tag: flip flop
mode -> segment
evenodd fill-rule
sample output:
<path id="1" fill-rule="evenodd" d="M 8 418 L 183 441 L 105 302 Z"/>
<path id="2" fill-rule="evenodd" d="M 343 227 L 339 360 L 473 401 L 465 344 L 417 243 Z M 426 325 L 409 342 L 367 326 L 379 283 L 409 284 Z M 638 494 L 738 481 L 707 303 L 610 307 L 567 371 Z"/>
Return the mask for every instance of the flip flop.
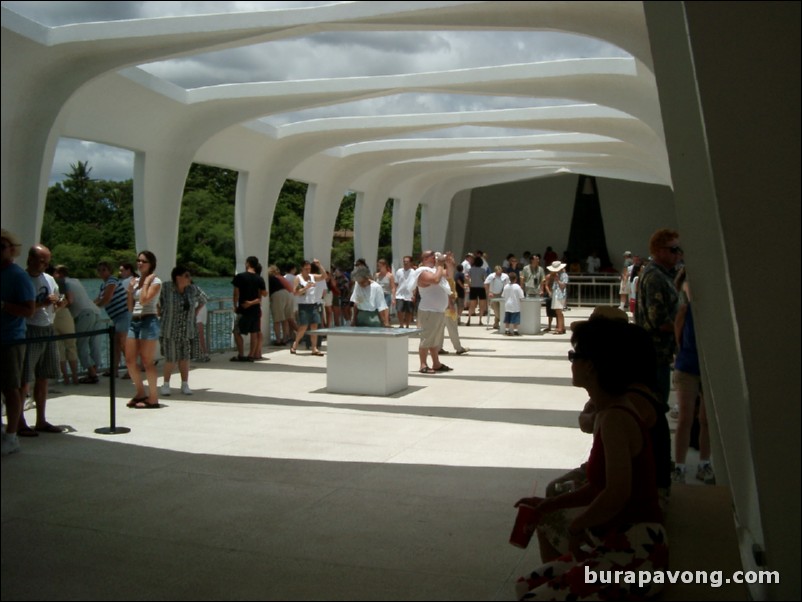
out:
<path id="1" fill-rule="evenodd" d="M 128 401 L 126 405 L 126 406 L 130 408 L 134 408 L 136 407 L 138 403 L 144 402 L 147 398 L 148 397 L 135 397 Z"/>
<path id="2" fill-rule="evenodd" d="M 326 355 L 318 350 L 317 351 L 313 351 L 312 350 L 311 355 L 316 356 L 322 356 Z"/>
<path id="3" fill-rule="evenodd" d="M 139 401 L 135 406 L 132 406 L 136 409 L 157 409 L 161 407 L 159 403 L 151 404 L 143 401 Z"/>
<path id="4" fill-rule="evenodd" d="M 438 372 L 437 371 L 433 369 L 428 367 L 423 367 L 425 368 L 420 368 L 419 372 L 422 374 L 435 374 Z"/>
<path id="5" fill-rule="evenodd" d="M 62 433 L 63 429 L 59 427 L 46 422 L 43 426 L 35 426 L 34 430 L 37 432 L 54 433 Z"/>
<path id="6" fill-rule="evenodd" d="M 95 376 L 94 377 L 88 376 L 86 376 L 79 379 L 79 383 L 82 384 L 95 384 L 99 383 L 99 377 Z"/>
<path id="7" fill-rule="evenodd" d="M 451 371 L 454 369 L 444 364 L 441 364 L 438 368 L 434 369 L 432 369 L 436 372 L 446 372 Z"/>
<path id="8" fill-rule="evenodd" d="M 17 435 L 21 437 L 37 437 L 38 433 L 33 429 L 29 425 L 24 426 L 26 427 L 18 428 Z"/>

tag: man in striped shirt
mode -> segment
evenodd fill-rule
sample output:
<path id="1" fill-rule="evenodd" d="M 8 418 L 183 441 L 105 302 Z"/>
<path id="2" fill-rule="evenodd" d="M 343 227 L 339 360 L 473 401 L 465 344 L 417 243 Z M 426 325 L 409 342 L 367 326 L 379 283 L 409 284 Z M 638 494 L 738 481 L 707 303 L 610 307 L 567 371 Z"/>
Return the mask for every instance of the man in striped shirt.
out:
<path id="1" fill-rule="evenodd" d="M 126 289 L 113 274 L 109 263 L 102 261 L 97 264 L 97 273 L 102 282 L 98 296 L 94 303 L 104 310 L 114 324 L 115 330 L 113 357 L 113 364 L 104 375 L 110 377 L 111 371 L 119 366 L 122 352 L 124 348 L 130 323 L 130 313 L 128 309 Z"/>

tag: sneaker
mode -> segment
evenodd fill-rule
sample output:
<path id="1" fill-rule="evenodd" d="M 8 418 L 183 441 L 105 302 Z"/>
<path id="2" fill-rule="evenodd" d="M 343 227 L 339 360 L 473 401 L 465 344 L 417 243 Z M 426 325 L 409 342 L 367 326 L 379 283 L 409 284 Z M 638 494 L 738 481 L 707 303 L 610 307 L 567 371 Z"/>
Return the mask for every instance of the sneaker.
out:
<path id="1" fill-rule="evenodd" d="M 159 387 L 159 395 L 164 397 L 165 396 L 171 396 L 170 387 L 168 383 L 165 383 Z"/>
<path id="2" fill-rule="evenodd" d="M 182 382 L 181 389 L 181 393 L 184 395 L 192 395 L 193 393 L 191 389 L 189 387 L 187 382 Z"/>
<path id="3" fill-rule="evenodd" d="M 696 479 L 702 481 L 708 485 L 715 485 L 716 483 L 715 475 L 712 468 L 711 464 L 707 464 L 703 466 L 699 465 L 696 475 Z"/>
<path id="4" fill-rule="evenodd" d="M 675 484 L 686 484 L 686 478 L 685 473 L 682 469 L 678 468 L 674 468 L 671 475 L 672 483 Z"/>
<path id="5" fill-rule="evenodd" d="M 2 432 L 1 455 L 4 456 L 9 455 L 20 451 L 20 445 L 16 434 L 9 434 Z"/>

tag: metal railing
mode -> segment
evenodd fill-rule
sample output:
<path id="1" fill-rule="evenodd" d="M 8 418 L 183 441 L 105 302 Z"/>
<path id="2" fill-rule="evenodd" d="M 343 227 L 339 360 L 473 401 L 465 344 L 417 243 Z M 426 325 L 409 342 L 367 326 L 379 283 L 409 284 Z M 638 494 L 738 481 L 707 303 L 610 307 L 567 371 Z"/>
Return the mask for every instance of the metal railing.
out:
<path id="1" fill-rule="evenodd" d="M 568 304 L 579 307 L 585 306 L 614 305 L 619 305 L 620 276 L 616 274 L 590 275 L 569 274 L 570 280 L 568 284 Z"/>

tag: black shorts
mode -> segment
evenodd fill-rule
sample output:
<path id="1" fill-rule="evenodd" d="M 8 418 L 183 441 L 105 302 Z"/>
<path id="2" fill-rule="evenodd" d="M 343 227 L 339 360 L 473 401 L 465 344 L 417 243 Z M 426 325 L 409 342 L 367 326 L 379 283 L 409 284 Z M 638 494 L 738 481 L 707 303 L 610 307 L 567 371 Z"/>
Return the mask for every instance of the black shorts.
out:
<path id="1" fill-rule="evenodd" d="M 396 299 L 396 313 L 414 313 L 414 305 L 413 301 L 406 300 Z"/>
<path id="2" fill-rule="evenodd" d="M 251 334 L 260 331 L 260 312 L 245 312 L 240 314 L 239 319 L 239 331 L 241 335 Z"/>
<path id="3" fill-rule="evenodd" d="M 486 291 L 484 288 L 474 287 L 470 287 L 469 298 L 471 300 L 486 300 Z"/>

